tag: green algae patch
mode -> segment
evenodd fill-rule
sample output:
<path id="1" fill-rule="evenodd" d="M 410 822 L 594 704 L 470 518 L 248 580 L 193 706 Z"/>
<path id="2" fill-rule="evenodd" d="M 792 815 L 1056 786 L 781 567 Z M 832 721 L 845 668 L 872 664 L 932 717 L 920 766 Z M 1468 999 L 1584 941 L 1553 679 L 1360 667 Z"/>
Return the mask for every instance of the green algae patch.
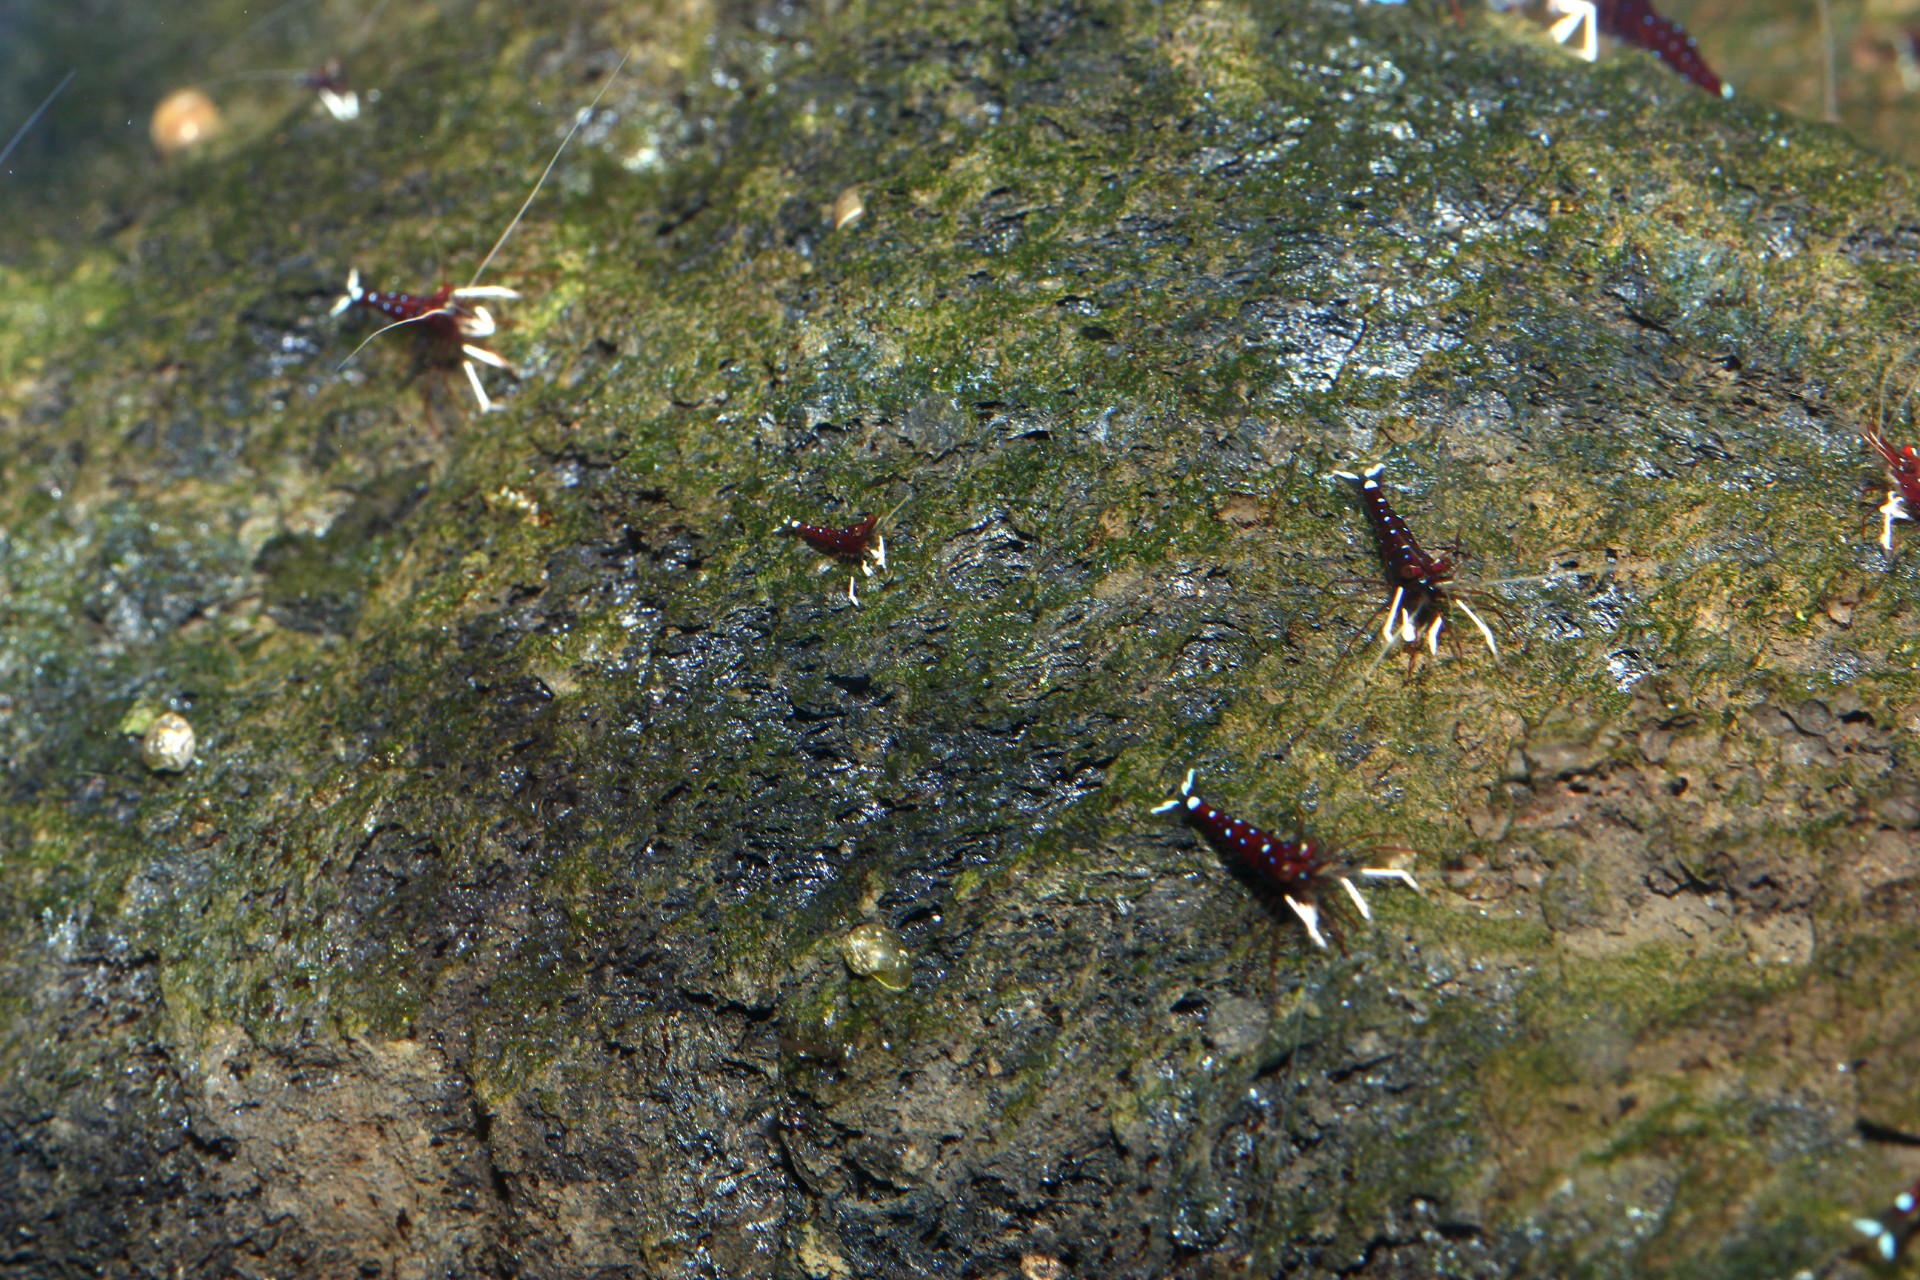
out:
<path id="1" fill-rule="evenodd" d="M 48 360 L 52 354 L 69 355 L 83 344 L 100 341 L 113 330 L 127 299 L 125 285 L 110 258 L 94 257 L 82 260 L 55 279 L 21 267 L 0 268 L 0 333 L 6 334 L 0 350 L 0 387 L 8 388 L 12 399 L 23 399 L 32 380 L 49 375 Z"/>

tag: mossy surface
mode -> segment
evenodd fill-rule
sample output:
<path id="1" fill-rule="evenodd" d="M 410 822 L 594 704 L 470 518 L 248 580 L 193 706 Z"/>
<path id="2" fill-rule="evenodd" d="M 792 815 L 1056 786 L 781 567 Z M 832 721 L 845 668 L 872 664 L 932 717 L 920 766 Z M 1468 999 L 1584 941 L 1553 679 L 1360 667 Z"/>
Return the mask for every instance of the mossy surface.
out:
<path id="1" fill-rule="evenodd" d="M 1847 1214 L 1876 1207 L 1916 1172 L 1905 1148 L 1859 1135 L 1920 1132 L 1913 1061 L 1920 683 L 1914 564 L 1880 552 L 1867 422 L 1911 440 L 1912 179 L 1828 131 L 1706 97 L 1643 56 L 1575 64 L 1521 16 L 1324 4 L 907 6 L 474 6 L 393 16 L 350 67 L 380 98 L 352 125 L 262 93 L 208 152 L 144 172 L 124 153 L 83 154 L 0 222 L 0 1126 L 0 1219 L 25 1271 L 865 1276 L 1010 1274 L 1036 1254 L 1096 1275 L 1732 1276 L 1855 1269 Z M 1157 804 L 1189 768 L 1223 809 L 1412 866 L 1425 894 L 1383 885 L 1322 955 Z M 347 357 L 374 322 L 327 312 L 350 266 L 382 289 L 466 282 L 624 47 L 636 52 L 485 277 L 507 285 L 499 414 L 477 414 L 447 353 L 402 329 Z M 1454 542 L 1499 644 L 1378 660 L 1379 563 L 1342 468 L 1379 460 L 1398 508 L 1430 546 Z M 888 510 L 888 569 L 870 578 L 778 532 L 788 518 L 846 524 Z M 200 758 L 184 776 L 147 774 L 124 728 L 165 708 L 194 722 Z M 899 993 L 849 972 L 838 940 L 868 920 L 895 928 L 915 958 Z M 865 212 L 836 230 L 828 211 L 853 186 Z"/>

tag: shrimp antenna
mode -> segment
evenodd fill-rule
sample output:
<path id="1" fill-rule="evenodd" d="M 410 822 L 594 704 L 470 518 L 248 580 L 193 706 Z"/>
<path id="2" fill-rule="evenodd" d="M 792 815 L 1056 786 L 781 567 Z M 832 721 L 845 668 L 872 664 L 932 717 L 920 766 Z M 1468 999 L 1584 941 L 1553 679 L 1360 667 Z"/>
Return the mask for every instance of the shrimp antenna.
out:
<path id="1" fill-rule="evenodd" d="M 214 64 L 238 46 L 269 26 L 312 4 L 314 0 L 288 0 L 288 2 L 278 6 L 250 24 L 217 49 L 206 60 Z"/>
<path id="2" fill-rule="evenodd" d="M 477 284 L 484 271 L 513 232 L 540 191 L 551 172 L 579 129 L 584 125 L 631 57 L 630 49 L 621 59 L 590 103 L 576 113 L 574 122 L 521 206 L 499 238 L 479 265 L 469 283 L 469 289 Z"/>
<path id="3" fill-rule="evenodd" d="M 1359 688 L 1365 685 L 1391 651 L 1391 646 L 1382 645 L 1376 652 L 1372 660 L 1361 674 L 1335 699 L 1327 712 L 1312 727 L 1323 729 L 1331 725 L 1335 717 Z"/>
<path id="4" fill-rule="evenodd" d="M 388 0 L 378 0 L 366 13 L 358 29 L 349 43 L 347 50 L 349 54 L 356 52 L 363 46 L 370 34 L 375 23 L 388 4 Z"/>
<path id="5" fill-rule="evenodd" d="M 1896 423 L 1912 403 L 1916 390 L 1920 390 L 1920 365 L 1916 365 L 1916 377 L 1898 401 L 1890 406 L 1889 391 L 1897 389 L 1901 374 L 1902 363 L 1920 353 L 1920 349 L 1910 349 L 1903 354 L 1892 357 L 1882 369 L 1876 380 L 1873 411 L 1873 429 L 1882 430 Z"/>
<path id="6" fill-rule="evenodd" d="M 252 23 L 210 55 L 207 62 L 217 64 L 226 54 L 273 24 L 312 4 L 315 0 L 289 0 Z M 379 0 L 368 9 L 345 50 L 350 55 L 364 45 L 373 25 L 390 0 Z M 229 80 L 236 77 L 224 76 L 218 80 Z M 289 73 L 298 76 L 304 72 Z"/>
<path id="7" fill-rule="evenodd" d="M 242 81 L 289 81 L 296 80 L 309 73 L 305 70 L 259 70 L 235 72 L 200 81 L 203 86 L 211 86 Z"/>
<path id="8" fill-rule="evenodd" d="M 1887 419 L 1888 423 L 1897 424 L 1902 414 L 1906 413 L 1913 400 L 1916 390 L 1920 388 L 1920 370 L 1917 370 L 1915 379 L 1908 387 L 1907 391 L 1893 411 L 1892 415 Z"/>
<path id="9" fill-rule="evenodd" d="M 392 322 L 372 332 L 359 344 L 336 367 L 336 372 L 341 372 L 369 344 L 384 333 L 403 326 L 420 322 L 434 317 L 452 314 L 450 308 L 442 307 L 424 312 L 420 315 Z"/>
<path id="10" fill-rule="evenodd" d="M 77 68 L 70 70 L 67 74 L 0 151 L 0 163 L 4 163 L 13 151 L 71 81 L 77 73 Z"/>

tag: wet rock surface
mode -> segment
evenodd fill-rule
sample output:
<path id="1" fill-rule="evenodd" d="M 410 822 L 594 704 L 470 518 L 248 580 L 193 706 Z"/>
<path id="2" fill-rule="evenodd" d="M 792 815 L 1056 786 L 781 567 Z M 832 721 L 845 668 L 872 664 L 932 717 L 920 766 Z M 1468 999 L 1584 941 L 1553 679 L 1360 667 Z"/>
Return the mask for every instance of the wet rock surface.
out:
<path id="1" fill-rule="evenodd" d="M 1920 851 L 1914 564 L 1880 552 L 1861 425 L 1890 414 L 1916 369 L 1897 339 L 1917 299 L 1909 178 L 1825 132 L 1703 96 L 1644 56 L 1578 65 L 1520 18 L 1316 4 L 819 8 L 754 4 L 716 9 L 414 9 L 354 62 L 382 97 L 351 127 L 279 99 L 234 105 L 222 140 L 161 170 L 93 157 L 123 188 L 0 215 L 0 760 L 0 1273 L 21 1274 L 852 1276 L 1689 1276 L 1859 1272 L 1846 1215 L 1878 1208 L 1913 1175 L 1916 936 Z M 466 280 L 571 121 L 629 44 L 632 60 L 486 278 L 521 289 L 495 342 L 521 373 L 483 416 L 432 342 L 388 334 L 336 369 L 372 325 L 326 315 L 349 265 L 383 288 Z M 1191 766 L 1223 809 L 1412 865 L 1425 896 L 1387 889 L 1320 954 L 1159 804 Z M 1340 467 L 1380 460 L 1396 506 L 1431 547 L 1450 543 L 1502 646 L 1378 660 L 1379 563 Z M 887 512 L 888 567 L 872 577 L 779 531 Z M 192 722 L 192 768 L 152 773 L 123 729 L 133 708 Z M 847 960 L 853 936 L 886 942 L 885 983 Z"/>

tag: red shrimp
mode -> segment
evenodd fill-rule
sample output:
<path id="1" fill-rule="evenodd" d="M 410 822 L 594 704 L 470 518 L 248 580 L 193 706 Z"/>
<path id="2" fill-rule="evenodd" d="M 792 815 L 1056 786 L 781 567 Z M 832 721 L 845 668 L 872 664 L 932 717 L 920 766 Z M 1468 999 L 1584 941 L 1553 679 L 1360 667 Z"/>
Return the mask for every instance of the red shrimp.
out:
<path id="1" fill-rule="evenodd" d="M 1896 1260 L 1901 1250 L 1920 1225 L 1920 1181 L 1896 1196 L 1890 1211 L 1874 1217 L 1859 1217 L 1852 1220 L 1853 1227 L 1868 1238 L 1880 1259 L 1889 1264 Z"/>
<path id="2" fill-rule="evenodd" d="M 1392 506 L 1378 480 L 1385 466 L 1377 463 L 1359 475 L 1343 471 L 1333 473 L 1355 483 L 1394 592 L 1382 632 L 1383 642 L 1390 647 L 1397 638 L 1409 644 L 1415 643 L 1424 619 L 1430 619 L 1426 636 L 1430 652 L 1438 656 L 1437 642 L 1448 609 L 1457 605 L 1477 627 L 1496 661 L 1500 655 L 1488 625 L 1450 589 L 1455 568 L 1446 554 L 1436 557 L 1427 553 Z"/>
<path id="3" fill-rule="evenodd" d="M 359 95 L 348 85 L 342 62 L 337 58 L 330 58 L 322 67 L 298 76 L 298 83 L 304 88 L 314 91 L 323 106 L 335 120 L 344 122 L 356 119 L 360 110 Z"/>
<path id="4" fill-rule="evenodd" d="M 364 290 L 357 269 L 350 270 L 345 293 L 336 300 L 331 313 L 336 316 L 359 304 L 393 318 L 391 323 L 374 332 L 342 362 L 342 368 L 372 340 L 392 328 L 413 324 L 423 325 L 436 338 L 456 347 L 463 358 L 461 363 L 482 413 L 496 409 L 479 378 L 475 362 L 512 373 L 511 365 L 497 353 L 468 340 L 491 337 L 497 330 L 496 322 L 485 306 L 475 304 L 481 299 L 512 299 L 521 296 L 514 290 L 496 286 L 479 286 L 479 279 L 523 217 L 576 133 L 589 118 L 624 66 L 630 54 L 622 58 L 589 105 L 581 110 L 524 201 L 464 288 L 444 284 L 430 295 Z"/>
<path id="5" fill-rule="evenodd" d="M 878 529 L 903 507 L 908 499 L 904 499 L 883 517 L 868 513 L 853 525 L 842 528 L 812 524 L 789 517 L 780 527 L 780 532 L 796 535 L 816 550 L 841 560 L 857 562 L 864 576 L 872 577 L 876 569 L 883 570 L 887 567 L 886 539 Z M 860 605 L 857 589 L 858 576 L 850 574 L 847 595 L 854 606 Z"/>
<path id="6" fill-rule="evenodd" d="M 835 528 L 810 524 L 791 518 L 782 527 L 784 531 L 800 537 L 817 550 L 830 555 L 846 558 L 858 558 L 874 551 L 877 564 L 881 567 L 885 566 L 884 537 L 878 537 L 875 549 L 877 516 L 869 513 L 854 525 L 844 528 Z"/>
<path id="7" fill-rule="evenodd" d="M 467 340 L 493 336 L 498 324 L 485 306 L 475 304 L 476 299 L 512 299 L 521 296 L 514 290 L 496 286 L 441 287 L 430 295 L 365 290 L 362 286 L 357 269 L 350 270 L 346 290 L 331 310 L 335 316 L 358 304 L 390 317 L 394 325 L 417 324 L 439 339 L 456 346 L 464 357 L 462 365 L 482 412 L 489 412 L 496 408 L 478 377 L 476 362 L 512 373 L 510 364 L 497 353 Z"/>
<path id="8" fill-rule="evenodd" d="M 1885 462 L 1890 486 L 1886 501 L 1879 509 L 1884 518 L 1881 545 L 1888 553 L 1892 551 L 1892 525 L 1895 520 L 1912 520 L 1914 510 L 1920 510 L 1920 453 L 1913 445 L 1893 446 L 1876 425 L 1862 432 L 1866 442 L 1877 451 Z"/>
<path id="9" fill-rule="evenodd" d="M 1579 29 L 1585 28 L 1579 56 L 1590 62 L 1598 59 L 1598 30 L 1651 51 L 1674 70 L 1711 94 L 1730 99 L 1734 91 L 1707 65 L 1694 40 L 1679 24 L 1659 14 L 1647 0 L 1549 0 L 1548 11 L 1562 15 L 1549 30 L 1554 40 L 1564 43 Z"/>
<path id="10" fill-rule="evenodd" d="M 1189 769 L 1178 795 L 1150 811 L 1156 814 L 1177 810 L 1219 850 L 1259 883 L 1278 892 L 1317 946 L 1325 950 L 1329 944 L 1321 929 L 1321 908 L 1317 901 L 1318 892 L 1329 881 L 1338 882 L 1364 919 L 1371 920 L 1371 910 L 1353 878 L 1400 881 L 1419 892 L 1419 885 L 1407 871 L 1389 868 L 1346 868 L 1335 861 L 1325 847 L 1309 837 L 1290 839 L 1273 835 L 1242 820 L 1228 816 L 1192 792 L 1196 771 Z"/>

